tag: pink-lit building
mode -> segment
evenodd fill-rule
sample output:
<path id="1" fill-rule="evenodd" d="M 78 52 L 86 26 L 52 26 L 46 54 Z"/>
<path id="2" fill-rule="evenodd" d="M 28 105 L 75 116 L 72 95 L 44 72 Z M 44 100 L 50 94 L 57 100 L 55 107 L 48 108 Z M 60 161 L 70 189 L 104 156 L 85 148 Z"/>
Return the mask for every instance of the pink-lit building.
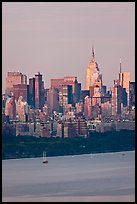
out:
<path id="1" fill-rule="evenodd" d="M 88 65 L 86 75 L 86 89 L 89 90 L 89 87 L 92 86 L 99 85 L 100 89 L 102 89 L 102 75 L 100 73 L 97 62 L 95 60 L 95 52 L 93 46 L 92 48 L 92 54 L 91 59 Z"/>
<path id="2" fill-rule="evenodd" d="M 13 85 L 22 84 L 27 84 L 27 76 L 18 71 L 19 72 L 12 71 L 14 72 L 10 71 L 7 73 L 6 82 L 6 88 L 5 93 L 10 96 L 11 96 L 11 95 L 13 91 Z"/>
<path id="3" fill-rule="evenodd" d="M 5 110 L 5 114 L 7 117 L 8 115 L 10 119 L 15 120 L 16 118 L 16 107 L 15 98 L 14 97 L 10 97 L 12 98 L 8 98 L 6 101 Z"/>

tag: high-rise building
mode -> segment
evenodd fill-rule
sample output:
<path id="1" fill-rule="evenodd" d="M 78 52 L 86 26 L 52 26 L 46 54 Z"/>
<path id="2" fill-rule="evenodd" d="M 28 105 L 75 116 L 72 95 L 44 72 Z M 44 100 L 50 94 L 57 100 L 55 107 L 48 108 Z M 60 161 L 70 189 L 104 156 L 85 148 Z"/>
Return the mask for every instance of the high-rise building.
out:
<path id="1" fill-rule="evenodd" d="M 9 71 L 7 74 L 6 81 L 6 88 L 5 93 L 10 96 L 12 95 L 13 89 L 13 85 L 22 84 L 27 84 L 27 76 L 23 74 L 20 72 L 13 72 Z"/>
<path id="2" fill-rule="evenodd" d="M 122 114 L 121 113 L 121 108 L 123 96 L 123 90 L 121 86 L 116 84 L 115 84 L 113 88 L 112 86 L 112 98 L 111 102 L 112 108 L 112 115 Z"/>
<path id="3" fill-rule="evenodd" d="M 89 63 L 87 68 L 86 79 L 86 88 L 88 91 L 90 86 L 99 85 L 102 90 L 102 75 L 100 73 L 97 62 L 95 60 L 95 56 L 94 49 L 92 46 L 92 54 L 91 59 Z"/>
<path id="4" fill-rule="evenodd" d="M 54 88 L 58 88 L 58 89 L 64 85 L 71 85 L 72 87 L 72 93 L 73 97 L 72 95 L 73 104 L 75 105 L 76 102 L 79 102 L 80 98 L 81 88 L 81 83 L 78 83 L 77 78 L 78 77 L 72 76 L 66 76 L 66 77 L 58 79 L 51 79 L 51 87 Z"/>
<path id="5" fill-rule="evenodd" d="M 126 89 L 127 97 L 127 104 L 129 107 L 130 96 L 130 92 L 129 94 L 130 90 L 130 72 L 124 71 L 126 72 L 122 72 L 121 62 L 121 58 L 120 60 L 120 66 L 119 81 L 119 85 Z"/>
<path id="6" fill-rule="evenodd" d="M 90 96 L 90 91 L 88 90 L 81 90 L 81 98 L 80 98 L 83 103 L 84 103 L 84 100 L 86 96 Z"/>
<path id="7" fill-rule="evenodd" d="M 126 89 L 127 95 L 127 104 L 129 107 L 129 101 L 130 95 L 129 97 L 130 87 L 129 89 L 130 83 L 130 72 L 123 72 L 122 77 L 122 87 Z"/>
<path id="8" fill-rule="evenodd" d="M 29 81 L 29 97 L 28 104 L 34 108 L 35 106 L 35 78 L 30 78 Z"/>
<path id="9" fill-rule="evenodd" d="M 62 85 L 59 90 L 59 106 L 60 112 L 63 112 L 63 109 L 66 105 L 71 104 L 72 104 L 72 85 Z"/>
<path id="10" fill-rule="evenodd" d="M 35 108 L 38 109 L 42 109 L 44 105 L 44 82 L 42 80 L 42 74 L 39 73 L 41 72 L 37 72 L 35 75 Z"/>
<path id="11" fill-rule="evenodd" d="M 28 85 L 26 84 L 15 84 L 17 85 L 13 85 L 13 94 L 16 100 L 18 100 L 19 97 L 22 96 L 26 102 L 28 99 Z"/>
<path id="12" fill-rule="evenodd" d="M 59 89 L 51 87 L 51 89 L 50 87 L 47 93 L 47 102 L 46 102 L 48 106 L 49 112 L 52 113 L 53 111 L 57 111 L 58 113 L 59 107 Z"/>
<path id="13" fill-rule="evenodd" d="M 130 82 L 130 107 L 135 106 L 135 82 Z"/>
<path id="14" fill-rule="evenodd" d="M 17 113 L 20 121 L 25 122 L 27 121 L 28 113 L 28 104 L 27 103 L 21 95 L 19 98 L 16 107 L 17 105 Z"/>
<path id="15" fill-rule="evenodd" d="M 10 119 L 15 120 L 16 118 L 16 106 L 15 99 L 12 95 L 12 97 L 7 99 L 6 101 L 5 110 L 5 114 L 7 117 L 8 115 Z"/>

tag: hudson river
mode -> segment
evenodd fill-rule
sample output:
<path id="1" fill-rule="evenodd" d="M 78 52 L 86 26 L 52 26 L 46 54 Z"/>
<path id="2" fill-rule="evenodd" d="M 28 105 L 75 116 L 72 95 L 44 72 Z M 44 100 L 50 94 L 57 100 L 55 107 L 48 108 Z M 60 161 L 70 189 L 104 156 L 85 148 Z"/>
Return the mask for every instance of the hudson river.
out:
<path id="1" fill-rule="evenodd" d="M 20 159 L 2 160 L 2 202 L 48 202 L 64 202 L 68 201 L 73 202 L 110 202 L 114 201 L 125 202 L 135 202 L 135 151 L 126 151 L 128 152 L 107 153 L 91 154 L 68 156 L 48 157 L 48 164 L 42 164 L 42 158 L 36 158 L 32 159 L 28 158 L 24 159 Z"/>

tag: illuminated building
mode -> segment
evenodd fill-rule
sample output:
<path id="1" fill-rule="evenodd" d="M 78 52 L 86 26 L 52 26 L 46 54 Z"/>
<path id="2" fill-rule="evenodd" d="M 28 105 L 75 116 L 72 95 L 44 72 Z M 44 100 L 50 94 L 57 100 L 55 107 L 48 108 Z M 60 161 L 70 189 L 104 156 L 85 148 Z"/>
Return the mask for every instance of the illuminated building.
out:
<path id="1" fill-rule="evenodd" d="M 10 119 L 15 120 L 16 118 L 16 107 L 15 98 L 14 97 L 10 97 L 12 98 L 8 98 L 6 101 L 5 110 L 5 114 L 7 117 L 8 115 Z"/>
<path id="2" fill-rule="evenodd" d="M 127 97 L 127 105 L 129 106 L 130 95 L 129 91 L 130 93 L 130 72 L 124 71 L 126 72 L 122 72 L 121 65 L 121 58 L 120 61 L 120 66 L 119 81 L 119 85 L 126 89 Z"/>
<path id="3" fill-rule="evenodd" d="M 11 94 L 13 91 L 13 85 L 22 84 L 27 84 L 27 76 L 18 71 L 19 72 L 13 72 L 9 71 L 7 74 L 6 81 L 6 88 L 5 93 L 10 96 L 11 96 Z"/>
<path id="4" fill-rule="evenodd" d="M 25 122 L 27 121 L 28 111 L 28 104 L 27 103 L 22 96 L 20 96 L 17 103 L 17 113 L 20 121 Z"/>
<path id="5" fill-rule="evenodd" d="M 99 85 L 99 86 L 102 91 L 102 75 L 100 73 L 97 62 L 95 60 L 95 56 L 93 46 L 92 49 L 92 54 L 91 59 L 89 63 L 87 68 L 86 79 L 86 88 L 88 91 L 90 86 Z"/>
<path id="6" fill-rule="evenodd" d="M 26 102 L 27 100 L 28 102 L 28 85 L 26 84 L 16 84 L 18 85 L 13 85 L 13 94 L 16 100 L 18 100 L 20 96 L 22 96 Z"/>

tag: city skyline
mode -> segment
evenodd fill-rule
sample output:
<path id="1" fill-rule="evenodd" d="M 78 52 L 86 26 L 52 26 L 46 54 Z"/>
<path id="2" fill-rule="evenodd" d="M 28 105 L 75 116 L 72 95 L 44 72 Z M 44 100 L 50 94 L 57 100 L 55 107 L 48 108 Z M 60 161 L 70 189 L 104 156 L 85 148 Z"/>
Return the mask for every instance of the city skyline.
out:
<path id="1" fill-rule="evenodd" d="M 121 59 L 122 71 L 129 71 L 131 74 L 131 81 L 135 81 L 135 10 L 135 6 L 134 2 L 129 2 L 89 3 L 60 3 L 49 2 L 47 3 L 31 3 L 21 2 L 15 3 L 4 2 L 2 5 L 2 33 L 3 37 L 2 42 L 2 91 L 5 92 L 5 82 L 7 71 L 19 71 L 31 78 L 38 70 L 43 76 L 43 80 L 46 88 L 50 88 L 50 79 L 55 78 L 61 78 L 65 76 L 77 76 L 78 80 L 82 84 L 82 89 L 86 89 L 86 69 L 91 57 L 91 52 L 92 44 L 94 45 L 96 58 L 100 71 L 103 77 L 103 82 L 108 88 L 113 86 L 114 80 L 117 79 L 120 67 L 120 57 Z"/>

